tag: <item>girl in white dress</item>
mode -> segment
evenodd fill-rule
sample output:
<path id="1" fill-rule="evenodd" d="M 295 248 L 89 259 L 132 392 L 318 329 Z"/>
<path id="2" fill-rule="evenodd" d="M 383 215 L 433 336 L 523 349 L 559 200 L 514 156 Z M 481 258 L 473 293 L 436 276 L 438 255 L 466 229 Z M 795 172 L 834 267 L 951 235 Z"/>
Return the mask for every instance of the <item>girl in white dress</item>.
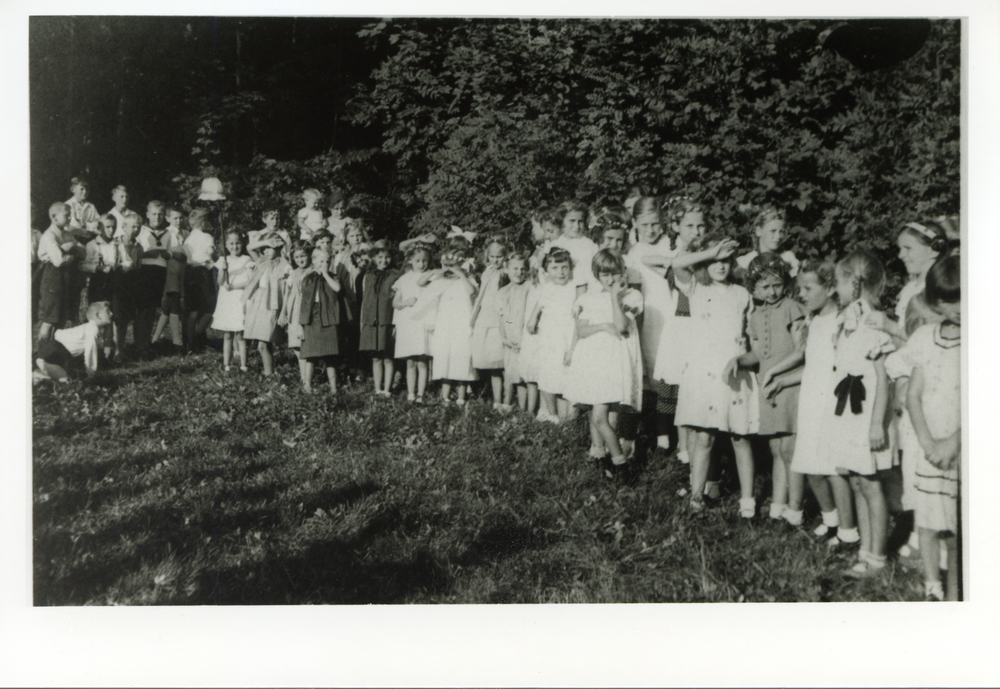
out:
<path id="1" fill-rule="evenodd" d="M 449 402 L 452 387 L 456 387 L 457 405 L 465 405 L 469 382 L 476 380 L 476 373 L 472 365 L 471 326 L 472 306 L 477 287 L 473 279 L 467 275 L 461 265 L 471 257 L 471 251 L 460 249 L 449 249 L 441 257 L 442 268 L 425 272 L 418 280 L 418 285 L 426 288 L 420 299 L 437 302 L 437 315 L 431 347 L 433 359 L 433 378 L 442 380 L 441 397 L 444 402 Z"/>
<path id="2" fill-rule="evenodd" d="M 855 250 L 837 264 L 836 277 L 839 309 L 835 339 L 835 380 L 834 395 L 823 422 L 819 449 L 821 457 L 841 474 L 849 477 L 855 500 L 861 547 L 856 565 L 845 573 L 851 576 L 871 576 L 882 570 L 886 563 L 885 551 L 888 533 L 888 511 L 879 473 L 893 467 L 893 453 L 888 440 L 888 413 L 890 389 L 884 357 L 894 349 L 890 336 L 867 325 L 865 319 L 879 299 L 885 284 L 884 268 L 875 256 L 864 250 Z"/>
<path id="3" fill-rule="evenodd" d="M 215 266 L 218 270 L 217 282 L 219 290 L 212 322 L 212 328 L 223 333 L 223 362 L 225 371 L 229 372 L 233 352 L 234 340 L 239 358 L 241 371 L 247 371 L 247 349 L 243 335 L 245 315 L 245 306 L 241 299 L 244 288 L 248 282 L 253 265 L 250 257 L 243 253 L 242 235 L 236 231 L 231 231 L 226 234 L 225 241 L 226 254 L 217 261 Z"/>
<path id="4" fill-rule="evenodd" d="M 893 383 L 893 429 L 901 460 L 902 510 L 915 509 L 917 459 L 922 453 L 907 410 L 907 389 L 912 368 L 905 347 L 908 337 L 922 325 L 941 320 L 927 305 L 923 297 L 928 272 L 938 259 L 958 245 L 949 238 L 951 233 L 957 232 L 956 224 L 949 218 L 904 223 L 897 237 L 898 258 L 907 271 L 908 280 L 900 290 L 894 310 L 895 320 L 890 319 L 884 311 L 874 311 L 866 317 L 868 324 L 891 335 L 898 350 L 886 359 L 886 370 Z M 906 544 L 899 549 L 900 556 L 911 556 L 919 547 L 919 533 L 915 526 Z"/>
<path id="5" fill-rule="evenodd" d="M 809 316 L 800 326 L 793 322 L 793 330 L 804 347 L 761 373 L 760 385 L 765 398 L 771 397 L 787 387 L 800 383 L 797 419 L 797 436 L 790 469 L 794 473 L 804 474 L 820 506 L 822 521 L 813 533 L 820 538 L 831 537 L 831 546 L 840 542 L 855 543 L 859 540 L 854 514 L 852 491 L 846 477 L 838 474 L 834 466 L 825 462 L 820 452 L 821 433 L 836 383 L 834 369 L 837 310 L 835 265 L 829 261 L 808 260 L 802 264 L 797 279 L 800 298 Z M 786 519 L 797 526 L 802 516 L 786 513 Z"/>
<path id="6" fill-rule="evenodd" d="M 430 249 L 421 243 L 409 247 L 404 261 L 409 268 L 394 284 L 393 307 L 396 311 L 394 317 L 396 331 L 394 356 L 398 359 L 405 359 L 407 365 L 406 374 L 408 401 L 419 403 L 423 402 L 428 377 L 428 365 L 431 353 L 430 335 L 436 311 L 418 308 L 424 288 L 417 284 L 429 267 L 432 255 Z"/>
<path id="7" fill-rule="evenodd" d="M 573 280 L 573 266 L 570 254 L 567 250 L 554 247 L 543 257 L 542 266 L 549 281 L 538 288 L 534 305 L 525 323 L 529 336 L 539 338 L 535 345 L 538 385 L 542 401 L 538 416 L 538 420 L 558 423 L 568 418 L 570 403 L 564 394 L 566 382 L 567 358 L 575 329 L 573 305 L 577 295 L 577 290 Z"/>
<path id="8" fill-rule="evenodd" d="M 746 351 L 745 326 L 752 304 L 747 289 L 729 282 L 736 242 L 720 234 L 710 234 L 692 243 L 692 253 L 713 249 L 714 258 L 690 267 L 673 266 L 678 288 L 689 297 L 691 315 L 691 345 L 681 377 L 676 418 L 677 425 L 690 427 L 693 438 L 691 453 L 691 511 L 698 512 L 705 508 L 703 495 L 708 474 L 711 451 L 718 433 L 729 433 L 733 445 L 741 488 L 740 516 L 751 519 L 755 513 L 755 500 L 753 496 L 754 464 L 748 436 L 757 430 L 757 400 L 750 371 L 739 371 L 733 359 Z"/>
<path id="9" fill-rule="evenodd" d="M 473 365 L 481 376 L 489 375 L 491 382 L 494 409 L 500 410 L 502 403 L 503 379 L 503 343 L 500 335 L 497 296 L 501 287 L 503 272 L 503 262 L 508 250 L 501 238 L 494 238 L 488 241 L 485 252 L 486 266 L 480 277 L 480 286 L 473 309 L 472 321 L 473 333 L 472 349 Z"/>
<path id="10" fill-rule="evenodd" d="M 925 325 L 912 335 L 907 345 L 913 368 L 908 393 L 908 406 L 914 429 L 922 451 L 917 460 L 916 474 L 915 519 L 919 532 L 921 556 L 925 572 L 925 588 L 927 600 L 959 600 L 959 557 L 957 536 L 960 529 L 958 510 L 961 456 L 961 281 L 959 256 L 949 256 L 937 262 L 928 272 L 925 295 L 928 305 L 944 318 L 943 322 Z M 947 587 L 943 591 L 940 578 L 939 554 L 942 544 L 947 554 L 948 574 Z"/>
<path id="11" fill-rule="evenodd" d="M 591 458 L 601 461 L 610 452 L 612 475 L 625 467 L 627 460 L 614 427 L 609 421 L 609 410 L 623 403 L 634 407 L 640 404 L 642 389 L 641 373 L 633 356 L 638 352 L 630 346 L 629 338 L 636 339 L 638 334 L 634 319 L 642 310 L 642 296 L 638 291 L 626 289 L 624 260 L 610 249 L 601 249 L 592 260 L 592 271 L 602 288 L 600 292 L 589 290 L 576 299 L 573 308 L 575 315 L 575 344 L 570 354 L 571 359 L 565 389 L 566 397 L 579 404 L 592 405 L 590 414 Z"/>

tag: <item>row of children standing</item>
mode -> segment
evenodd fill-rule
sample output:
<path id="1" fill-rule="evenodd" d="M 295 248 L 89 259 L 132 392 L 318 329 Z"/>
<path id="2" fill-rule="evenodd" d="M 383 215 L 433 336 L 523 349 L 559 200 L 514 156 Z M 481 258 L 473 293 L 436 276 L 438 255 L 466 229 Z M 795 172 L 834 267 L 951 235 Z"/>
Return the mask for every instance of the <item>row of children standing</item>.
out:
<path id="1" fill-rule="evenodd" d="M 822 522 L 814 532 L 834 544 L 861 542 L 854 576 L 877 574 L 886 563 L 888 510 L 882 482 L 904 452 L 904 501 L 917 507 L 918 543 L 926 566 L 929 598 L 945 596 L 934 561 L 941 540 L 955 556 L 958 437 L 958 259 L 948 257 L 953 241 L 942 223 L 910 223 L 899 236 L 903 263 L 927 241 L 920 269 L 902 296 L 925 290 L 928 297 L 918 318 L 902 312 L 905 329 L 876 310 L 886 281 L 885 268 L 868 251 L 852 251 L 837 263 L 813 260 L 801 264 L 783 245 L 786 238 L 784 213 L 766 208 L 751 222 L 757 249 L 738 257 L 735 239 L 710 231 L 704 206 L 689 198 L 638 197 L 629 209 L 612 203 L 590 209 L 575 200 L 539 210 L 532 217 L 533 252 L 519 252 L 497 237 L 485 241 L 485 270 L 475 275 L 471 234 L 454 229 L 434 264 L 433 235 L 405 242 L 404 274 L 391 267 L 394 251 L 386 241 L 375 243 L 365 262 L 363 228 L 348 222 L 334 235 L 322 228 L 317 195 L 307 192 L 298 220 L 304 241 L 293 245 L 265 213 L 266 228 L 250 240 L 256 262 L 244 255 L 239 233 L 226 236 L 227 255 L 216 264 L 219 295 L 212 326 L 226 333 L 225 364 L 228 368 L 234 343 L 246 368 L 243 338 L 258 340 L 266 374 L 272 370 L 271 349 L 286 327 L 288 344 L 297 349 L 305 388 L 310 390 L 314 365 L 321 362 L 336 390 L 335 358 L 358 350 L 371 352 L 375 391 L 388 395 L 396 359 L 406 360 L 408 400 L 423 401 L 428 378 L 442 380 L 441 397 L 464 405 L 470 381 L 489 377 L 497 410 L 537 411 L 539 420 L 558 422 L 572 417 L 576 405 L 589 406 L 590 456 L 611 474 L 628 472 L 639 418 L 644 416 L 660 447 L 669 448 L 676 428 L 679 461 L 691 463 L 690 511 L 702 512 L 716 495 L 713 445 L 725 435 L 733 445 L 741 492 L 740 515 L 750 518 L 756 513 L 751 435 L 767 437 L 773 459 L 770 516 L 800 526 L 806 481 L 820 503 Z M 886 361 L 896 360 L 894 379 L 913 378 L 909 394 L 892 387 Z M 936 407 L 932 415 L 920 410 L 930 399 Z M 147 249 L 144 259 L 168 258 Z"/>

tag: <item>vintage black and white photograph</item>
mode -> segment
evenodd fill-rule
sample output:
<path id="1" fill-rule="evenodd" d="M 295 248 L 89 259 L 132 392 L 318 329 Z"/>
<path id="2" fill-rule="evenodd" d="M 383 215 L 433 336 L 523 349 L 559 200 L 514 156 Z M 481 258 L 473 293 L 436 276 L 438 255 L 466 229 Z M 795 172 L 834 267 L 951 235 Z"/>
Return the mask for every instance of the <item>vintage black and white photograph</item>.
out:
<path id="1" fill-rule="evenodd" d="M 961 441 L 961 22 L 957 19 L 628 19 L 38 16 L 30 19 L 33 576 L 34 605 L 241 605 L 352 603 L 553 603 L 799 601 L 941 601 L 962 599 Z"/>
<path id="2" fill-rule="evenodd" d="M 27 18 L 27 124 L 31 262 L 22 297 L 29 312 L 28 604 L 31 608 L 483 605 L 510 604 L 904 603 L 921 610 L 974 599 L 974 550 L 969 539 L 967 361 L 962 329 L 969 254 L 977 249 L 968 214 L 968 18 L 944 14 L 885 17 L 785 16 L 365 16 L 350 16 L 38 14 Z"/>

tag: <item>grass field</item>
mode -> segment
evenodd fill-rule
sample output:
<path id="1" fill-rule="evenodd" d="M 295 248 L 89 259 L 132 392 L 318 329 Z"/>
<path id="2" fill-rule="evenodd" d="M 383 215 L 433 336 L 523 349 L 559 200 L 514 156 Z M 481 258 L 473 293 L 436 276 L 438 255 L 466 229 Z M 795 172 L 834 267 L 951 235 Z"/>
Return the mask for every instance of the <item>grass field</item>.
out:
<path id="1" fill-rule="evenodd" d="M 219 354 L 207 353 L 126 365 L 86 381 L 36 384 L 33 402 L 33 560 L 35 605 L 418 603 L 517 603 L 849 601 L 922 600 L 922 578 L 918 570 L 894 562 L 877 578 L 857 582 L 843 577 L 852 553 L 830 554 L 808 532 L 766 518 L 769 477 L 762 472 L 757 482 L 760 515 L 749 523 L 739 518 L 732 489 L 718 508 L 690 517 L 677 493 L 686 485 L 687 469 L 660 451 L 651 455 L 633 486 L 619 485 L 602 477 L 585 459 L 589 441 L 583 419 L 563 428 L 496 414 L 485 401 L 473 400 L 466 409 L 436 404 L 418 408 L 405 403 L 405 393 L 376 400 L 361 383 L 343 387 L 339 395 L 301 393 L 293 363 L 279 356 L 278 375 L 264 380 L 252 359 L 250 374 L 222 373 Z"/>

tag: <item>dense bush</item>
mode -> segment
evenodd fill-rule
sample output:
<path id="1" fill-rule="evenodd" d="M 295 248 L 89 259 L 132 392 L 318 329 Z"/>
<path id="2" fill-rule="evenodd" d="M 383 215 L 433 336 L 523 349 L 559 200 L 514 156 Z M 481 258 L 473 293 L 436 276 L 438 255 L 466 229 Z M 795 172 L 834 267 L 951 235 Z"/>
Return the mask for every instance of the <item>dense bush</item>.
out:
<path id="1" fill-rule="evenodd" d="M 355 99 L 355 121 L 384 127 L 383 151 L 419 178 L 413 226 L 432 229 L 443 219 L 477 230 L 523 227 L 526 216 L 539 201 L 575 196 L 590 200 L 607 195 L 622 197 L 633 184 L 659 193 L 684 192 L 712 200 L 714 218 L 724 228 L 746 228 L 737 206 L 744 203 L 775 203 L 788 207 L 800 252 L 821 255 L 855 242 L 884 250 L 900 218 L 959 211 L 960 25 L 953 21 L 933 22 L 928 40 L 914 57 L 893 66 L 864 73 L 821 44 L 833 22 L 745 20 L 684 21 L 662 20 L 400 20 L 375 23 L 362 31 L 376 49 L 390 52 Z"/>
<path id="2" fill-rule="evenodd" d="M 351 129 L 381 135 L 381 146 L 328 152 L 308 160 L 281 160 L 258 154 L 249 164 L 224 166 L 220 173 L 233 188 L 232 218 L 256 226 L 262 205 L 277 201 L 291 218 L 305 186 L 346 188 L 379 234 L 398 239 L 453 223 L 474 231 L 507 232 L 524 241 L 527 215 L 542 201 L 622 197 L 636 184 L 653 193 L 683 193 L 709 200 L 715 224 L 730 232 L 746 232 L 749 219 L 738 210 L 744 204 L 778 204 L 788 209 L 797 251 L 804 256 L 832 254 L 856 244 L 872 248 L 891 261 L 895 229 L 904 218 L 960 212 L 960 23 L 933 20 L 926 41 L 913 56 L 885 67 L 860 69 L 824 44 L 842 22 L 787 20 L 561 20 L 403 19 L 369 23 L 358 35 L 382 61 L 359 86 L 344 115 Z M 208 151 L 217 118 L 205 121 L 194 149 L 200 173 L 176 179 L 187 199 L 209 167 Z M 236 117 L 257 106 L 251 97 L 214 112 Z"/>

